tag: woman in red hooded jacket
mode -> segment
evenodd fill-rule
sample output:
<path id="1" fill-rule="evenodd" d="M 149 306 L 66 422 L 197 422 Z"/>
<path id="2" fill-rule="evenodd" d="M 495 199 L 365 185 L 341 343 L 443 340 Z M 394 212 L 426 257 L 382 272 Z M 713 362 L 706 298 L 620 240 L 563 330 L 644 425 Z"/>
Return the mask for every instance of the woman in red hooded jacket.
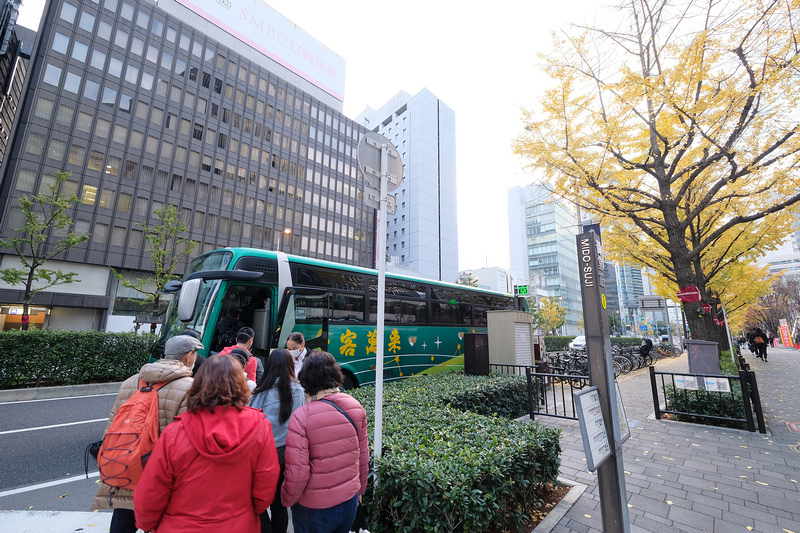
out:
<path id="1" fill-rule="evenodd" d="M 239 533 L 260 533 L 259 515 L 267 509 L 275 494 L 280 469 L 270 424 L 261 411 L 246 406 L 251 394 L 240 366 L 230 355 L 211 357 L 201 366 L 187 395 L 187 412 L 164 430 L 134 492 L 135 523 L 141 530 L 161 533 L 233 531 Z"/>

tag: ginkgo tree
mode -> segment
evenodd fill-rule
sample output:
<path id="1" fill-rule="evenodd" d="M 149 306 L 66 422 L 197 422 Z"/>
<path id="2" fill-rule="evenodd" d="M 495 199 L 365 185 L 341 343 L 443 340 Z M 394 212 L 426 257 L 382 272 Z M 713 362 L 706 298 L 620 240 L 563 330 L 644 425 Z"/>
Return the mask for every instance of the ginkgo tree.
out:
<path id="1" fill-rule="evenodd" d="M 558 297 L 549 296 L 541 299 L 541 305 L 537 305 L 532 299 L 528 299 L 532 315 L 532 323 L 534 328 L 541 328 L 544 332 L 552 335 L 556 335 L 556 330 L 564 325 L 566 321 L 567 312 L 565 307 L 561 306 Z"/>
<path id="2" fill-rule="evenodd" d="M 779 243 L 792 228 L 800 198 L 800 85 L 798 75 L 800 44 L 800 0 L 745 0 L 741 2 L 629 0 L 620 7 L 619 23 L 611 29 L 581 28 L 572 35 L 556 36 L 552 53 L 544 57 L 544 69 L 553 82 L 537 108 L 523 111 L 524 130 L 513 147 L 544 180 L 556 195 L 576 203 L 582 211 L 603 224 L 603 244 L 612 255 L 654 270 L 674 297 L 676 289 L 697 285 L 703 302 L 718 305 L 729 281 L 757 281 L 735 276 L 736 271 Z M 703 314 L 699 303 L 685 303 L 687 321 L 694 338 L 723 341 L 725 331 L 712 321 L 719 309 Z"/>

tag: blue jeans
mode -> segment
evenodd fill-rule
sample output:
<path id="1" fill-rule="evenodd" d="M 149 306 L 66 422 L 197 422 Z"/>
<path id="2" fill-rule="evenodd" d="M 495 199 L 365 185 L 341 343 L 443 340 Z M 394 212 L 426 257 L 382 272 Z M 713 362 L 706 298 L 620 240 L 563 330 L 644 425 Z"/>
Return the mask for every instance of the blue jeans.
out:
<path id="1" fill-rule="evenodd" d="M 358 502 L 358 493 L 356 495 L 344 502 L 330 508 L 322 509 L 313 509 L 305 507 L 298 503 L 292 506 L 292 521 L 295 533 L 348 533 L 355 518 Z"/>

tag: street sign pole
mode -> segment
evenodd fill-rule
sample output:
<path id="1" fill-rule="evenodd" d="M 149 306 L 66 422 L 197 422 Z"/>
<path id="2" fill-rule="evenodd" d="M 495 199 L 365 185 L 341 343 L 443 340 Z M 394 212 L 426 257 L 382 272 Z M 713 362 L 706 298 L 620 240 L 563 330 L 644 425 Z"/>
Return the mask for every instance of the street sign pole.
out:
<path id="1" fill-rule="evenodd" d="M 616 385 L 613 372 L 611 344 L 606 303 L 603 256 L 599 237 L 594 231 L 577 235 L 578 267 L 582 297 L 590 386 L 596 386 L 610 448 L 610 456 L 598 466 L 597 471 L 603 529 L 604 533 L 630 533 L 622 451 L 622 437 L 619 408 L 616 395 Z"/>
<path id="2" fill-rule="evenodd" d="M 373 455 L 377 458 L 381 458 L 382 442 L 382 410 L 383 388 L 384 344 L 384 323 L 386 252 L 387 182 L 389 145 L 382 143 L 381 148 L 380 170 L 381 174 L 380 185 L 380 208 L 378 214 L 378 246 L 377 251 L 378 275 L 377 316 L 376 349 L 375 394 L 374 449 Z"/>
<path id="3" fill-rule="evenodd" d="M 380 458 L 382 450 L 382 423 L 384 344 L 385 333 L 384 324 L 386 256 L 386 237 L 387 215 L 395 212 L 395 199 L 388 194 L 398 188 L 403 176 L 402 161 L 396 148 L 389 139 L 375 132 L 367 132 L 360 138 L 357 148 L 357 162 L 364 180 L 365 191 L 364 198 L 365 204 L 378 210 L 376 229 L 377 233 L 376 266 L 378 270 L 376 333 L 375 398 L 374 443 L 374 457 Z M 378 198 L 373 198 L 377 192 Z"/>

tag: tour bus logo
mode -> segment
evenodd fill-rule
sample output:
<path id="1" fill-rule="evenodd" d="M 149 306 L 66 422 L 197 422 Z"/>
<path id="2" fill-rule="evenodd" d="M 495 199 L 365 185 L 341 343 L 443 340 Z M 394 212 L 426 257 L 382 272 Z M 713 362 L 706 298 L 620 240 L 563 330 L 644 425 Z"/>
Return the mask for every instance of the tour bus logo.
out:
<path id="1" fill-rule="evenodd" d="M 214 0 L 216 3 L 230 11 L 232 10 L 232 4 L 231 0 Z"/>

